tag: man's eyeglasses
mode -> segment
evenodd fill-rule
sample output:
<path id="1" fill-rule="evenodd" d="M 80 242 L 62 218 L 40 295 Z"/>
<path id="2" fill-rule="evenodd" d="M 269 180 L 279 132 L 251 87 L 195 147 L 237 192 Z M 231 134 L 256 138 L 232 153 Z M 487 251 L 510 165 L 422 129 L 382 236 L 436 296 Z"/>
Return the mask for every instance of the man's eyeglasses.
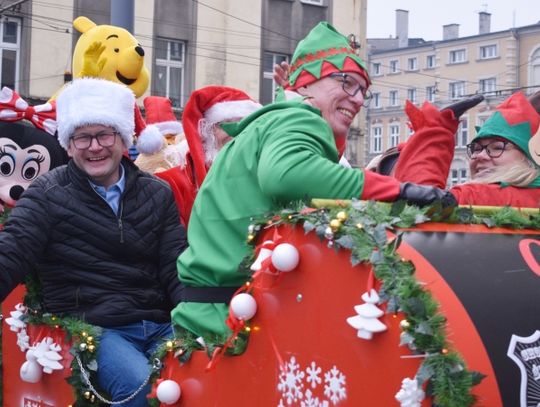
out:
<path id="1" fill-rule="evenodd" d="M 75 148 L 81 150 L 88 149 L 91 145 L 93 139 L 96 139 L 98 143 L 101 147 L 110 147 L 115 144 L 117 132 L 109 131 L 111 132 L 103 132 L 93 135 L 87 134 L 83 134 L 72 137 L 71 139 Z"/>
<path id="2" fill-rule="evenodd" d="M 487 155 L 491 158 L 496 158 L 500 157 L 507 148 L 507 146 L 511 142 L 500 140 L 495 140 L 483 145 L 477 142 L 472 142 L 466 146 L 469 158 L 474 158 L 478 156 L 485 148 Z"/>
<path id="3" fill-rule="evenodd" d="M 345 73 L 337 72 L 328 76 L 339 81 L 342 83 L 342 88 L 344 92 L 351 96 L 356 96 L 361 91 L 364 100 L 363 105 L 366 106 L 368 105 L 372 97 L 371 91 L 359 83 L 351 76 Z"/>

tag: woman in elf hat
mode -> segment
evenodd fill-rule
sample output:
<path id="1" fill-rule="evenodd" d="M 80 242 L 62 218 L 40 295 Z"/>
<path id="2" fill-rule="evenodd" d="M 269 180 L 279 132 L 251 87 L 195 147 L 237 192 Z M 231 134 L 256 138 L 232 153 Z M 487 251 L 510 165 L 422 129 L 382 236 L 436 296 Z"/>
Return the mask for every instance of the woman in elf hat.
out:
<path id="1" fill-rule="evenodd" d="M 529 151 L 529 142 L 538 130 L 540 123 L 540 116 L 534 107 L 520 91 L 512 95 L 497 107 L 495 113 L 479 128 L 476 136 L 467 147 L 467 153 L 470 159 L 471 182 L 452 187 L 450 191 L 461 205 L 481 205 L 527 207 L 538 208 L 540 201 L 540 171 Z M 395 170 L 395 176 L 398 180 L 407 181 L 444 188 L 453 156 L 455 141 L 454 135 L 458 125 L 454 115 L 448 110 L 439 111 L 432 105 L 427 103 L 420 109 L 407 102 L 406 110 L 415 132 L 402 149 Z"/>
<path id="2" fill-rule="evenodd" d="M 418 203 L 429 203 L 438 198 L 446 198 L 445 192 L 431 187 L 421 187 L 410 184 L 400 184 L 396 179 L 360 169 L 346 168 L 337 163 L 343 151 L 347 134 L 354 118 L 366 101 L 370 81 L 364 63 L 350 46 L 348 40 L 326 22 L 318 24 L 298 45 L 293 57 L 290 81 L 291 99 L 268 104 L 237 123 L 222 124 L 223 129 L 234 138 L 223 147 L 206 176 L 195 201 L 191 215 L 188 236 L 190 246 L 178 260 L 179 278 L 185 286 L 183 300 L 172 312 L 172 319 L 176 326 L 197 336 L 210 337 L 225 342 L 231 331 L 225 322 L 228 315 L 228 303 L 232 295 L 246 280 L 247 275 L 237 272 L 238 266 L 249 250 L 245 238 L 250 219 L 278 209 L 294 200 L 308 199 L 313 197 L 343 199 L 358 198 L 391 201 L 397 199 L 412 199 Z"/>

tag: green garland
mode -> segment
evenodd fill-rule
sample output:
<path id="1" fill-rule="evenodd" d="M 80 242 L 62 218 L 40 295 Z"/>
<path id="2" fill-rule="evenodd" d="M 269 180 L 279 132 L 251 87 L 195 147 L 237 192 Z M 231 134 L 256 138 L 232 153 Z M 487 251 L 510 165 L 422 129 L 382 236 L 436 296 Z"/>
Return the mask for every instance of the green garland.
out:
<path id="1" fill-rule="evenodd" d="M 430 221 L 443 221 L 447 223 L 482 224 L 491 227 L 502 227 L 518 229 L 540 229 L 540 211 L 526 213 L 507 207 L 481 214 L 471 208 L 443 208 L 438 205 L 420 209 L 401 202 L 390 204 L 360 201 L 351 201 L 331 208 L 311 209 L 298 202 L 279 212 L 253 219 L 248 233 L 248 240 L 254 251 L 240 264 L 239 271 L 251 275 L 249 267 L 254 261 L 256 237 L 264 229 L 282 224 L 302 224 L 306 233 L 314 232 L 336 250 L 345 249 L 350 250 L 352 266 L 367 262 L 372 264 L 376 278 L 381 282 L 380 297 L 389 313 L 401 312 L 407 317 L 402 323 L 401 345 L 408 346 L 413 353 L 426 355 L 416 375 L 419 384 L 426 384 L 427 395 L 433 397 L 435 406 L 469 406 L 475 401 L 470 389 L 482 380 L 483 375 L 467 369 L 461 356 L 451 348 L 446 336 L 444 316 L 440 314 L 438 305 L 431 295 L 416 281 L 414 265 L 409 261 L 404 261 L 396 252 L 401 242 L 402 236 L 401 228 L 408 228 Z M 64 318 L 42 313 L 39 308 L 39 288 L 36 277 L 27 282 L 27 294 L 25 304 L 31 311 L 28 315 L 28 323 L 43 324 L 64 329 L 68 341 L 73 339 L 71 353 L 79 357 L 85 370 L 91 373 L 95 372 L 96 366 L 95 357 L 100 329 L 71 318 Z M 158 379 L 164 358 L 170 351 L 182 363 L 188 361 L 193 351 L 204 349 L 191 332 L 177 331 L 175 340 L 162 342 L 148 363 L 154 366 L 151 383 Z M 75 358 L 72 364 L 72 375 L 67 381 L 73 386 L 76 399 L 75 406 L 95 406 L 96 401 L 86 386 Z M 239 354 L 246 348 L 248 334 L 243 332 L 228 353 Z M 223 344 L 222 338 L 205 337 L 206 350 L 210 357 L 215 349 Z M 149 404 L 155 407 L 160 405 L 156 398 L 149 398 Z M 395 233 L 395 239 L 388 241 L 387 234 L 389 230 Z"/>

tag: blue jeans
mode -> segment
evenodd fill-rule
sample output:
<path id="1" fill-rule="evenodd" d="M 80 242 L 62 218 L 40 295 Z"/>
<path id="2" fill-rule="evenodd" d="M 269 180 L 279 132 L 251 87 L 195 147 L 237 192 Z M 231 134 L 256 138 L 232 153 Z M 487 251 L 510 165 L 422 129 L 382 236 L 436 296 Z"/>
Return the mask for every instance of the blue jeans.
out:
<path id="1" fill-rule="evenodd" d="M 142 321 L 132 324 L 110 328 L 104 328 L 101 336 L 97 358 L 98 365 L 97 378 L 100 388 L 108 393 L 114 401 L 120 401 L 130 396 L 137 390 L 150 374 L 152 370 L 150 357 L 163 340 L 173 338 L 173 331 L 170 323 L 157 323 L 149 321 Z M 119 405 L 125 407 L 141 407 L 148 406 L 146 395 L 150 392 L 151 387 L 148 383 L 133 399 Z"/>

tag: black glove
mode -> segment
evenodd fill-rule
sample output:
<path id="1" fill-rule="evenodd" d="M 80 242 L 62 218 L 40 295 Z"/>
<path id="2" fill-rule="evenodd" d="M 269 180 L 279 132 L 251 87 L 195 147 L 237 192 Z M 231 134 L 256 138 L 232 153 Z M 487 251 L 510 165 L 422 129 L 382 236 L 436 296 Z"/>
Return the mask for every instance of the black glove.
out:
<path id="1" fill-rule="evenodd" d="M 398 199 L 404 200 L 408 203 L 413 205 L 422 206 L 430 205 L 436 202 L 441 202 L 443 208 L 457 206 L 457 202 L 454 196 L 450 192 L 437 187 L 420 185 L 408 182 L 400 183 L 400 191 Z"/>
<path id="2" fill-rule="evenodd" d="M 479 94 L 468 98 L 461 100 L 450 105 L 444 108 L 443 111 L 448 109 L 453 111 L 456 119 L 458 119 L 464 113 L 471 108 L 475 106 L 484 100 L 484 96 Z"/>

